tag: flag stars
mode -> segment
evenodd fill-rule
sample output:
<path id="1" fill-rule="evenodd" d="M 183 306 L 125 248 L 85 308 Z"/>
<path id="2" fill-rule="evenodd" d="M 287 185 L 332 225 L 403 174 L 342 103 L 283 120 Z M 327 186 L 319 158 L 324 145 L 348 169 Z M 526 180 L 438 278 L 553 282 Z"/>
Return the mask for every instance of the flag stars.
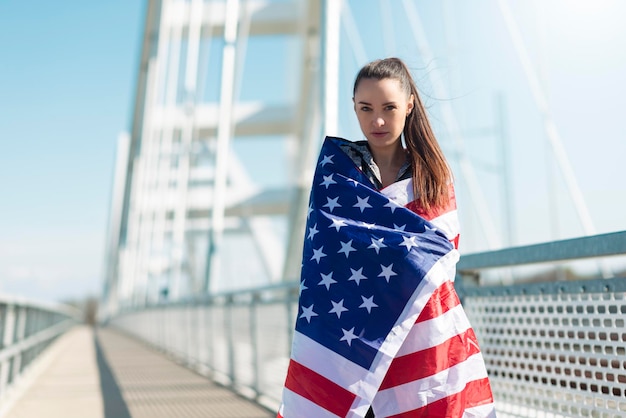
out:
<path id="1" fill-rule="evenodd" d="M 344 253 L 347 259 L 348 257 L 350 252 L 355 251 L 357 250 L 352 246 L 352 244 L 353 240 L 351 240 L 347 242 L 340 242 L 341 246 L 341 249 L 337 252 L 340 253 Z"/>
<path id="2" fill-rule="evenodd" d="M 318 249 L 313 249 L 313 255 L 310 260 L 314 260 L 319 264 L 320 261 L 322 257 L 325 257 L 326 255 L 327 254 L 323 253 L 323 246 L 322 246 Z"/>
<path id="3" fill-rule="evenodd" d="M 338 302 L 331 301 L 333 308 L 328 312 L 331 313 L 335 313 L 339 319 L 340 317 L 342 312 L 348 311 L 348 309 L 343 306 L 344 299 L 343 299 Z"/>
<path id="4" fill-rule="evenodd" d="M 396 225 L 394 222 L 394 229 L 399 231 L 403 231 L 404 232 L 406 228 L 406 224 L 404 225 Z"/>
<path id="5" fill-rule="evenodd" d="M 412 247 L 418 247 L 418 245 L 415 241 L 415 236 L 411 236 L 409 237 L 403 236 L 403 241 L 400 245 L 399 243 L 400 246 L 405 246 L 409 252 L 411 251 Z"/>
<path id="6" fill-rule="evenodd" d="M 361 280 L 365 280 L 368 278 L 362 274 L 363 269 L 361 266 L 361 268 L 357 270 L 350 268 L 352 274 L 350 278 L 347 280 L 352 280 L 356 282 L 357 286 L 359 285 Z"/>
<path id="7" fill-rule="evenodd" d="M 368 249 L 371 248 L 375 250 L 378 255 L 380 250 L 380 249 L 388 246 L 383 243 L 384 239 L 384 238 L 377 239 L 371 238 L 371 245 L 367 247 Z"/>
<path id="8" fill-rule="evenodd" d="M 361 226 L 367 228 L 367 229 L 371 229 L 375 227 L 376 225 L 372 223 L 361 222 Z"/>
<path id="9" fill-rule="evenodd" d="M 342 329 L 343 335 L 343 337 L 339 340 L 342 341 L 346 341 L 349 346 L 351 346 L 351 342 L 352 340 L 357 338 L 357 335 L 354 334 L 354 327 L 351 328 L 353 329 L 348 330 Z"/>
<path id="10" fill-rule="evenodd" d="M 332 213 L 335 208 L 337 207 L 341 207 L 341 206 L 338 202 L 338 197 L 332 199 L 328 197 L 327 198 L 327 203 L 322 207 L 328 207 L 331 213 Z"/>
<path id="11" fill-rule="evenodd" d="M 357 197 L 357 203 L 352 207 L 357 207 L 360 209 L 361 213 L 367 208 L 372 208 L 372 206 L 368 203 L 369 197 L 369 196 L 362 198 L 358 196 Z"/>
<path id="12" fill-rule="evenodd" d="M 330 217 L 332 224 L 328 226 L 330 227 L 328 228 L 336 228 L 337 233 L 339 231 L 341 227 L 346 226 L 346 224 L 344 220 L 338 218 Z"/>
<path id="13" fill-rule="evenodd" d="M 317 224 L 316 224 L 311 228 L 309 228 L 309 233 L 307 237 L 307 239 L 309 239 L 313 240 L 314 236 L 319 232 L 316 227 L 317 227 Z"/>
<path id="14" fill-rule="evenodd" d="M 337 184 L 337 182 L 333 180 L 333 174 L 328 175 L 330 176 L 323 176 L 323 180 L 324 179 L 320 184 L 321 186 L 325 186 L 327 190 L 328 188 L 331 184 Z"/>
<path id="15" fill-rule="evenodd" d="M 300 283 L 299 291 L 299 295 L 301 296 L 303 291 L 308 289 L 308 288 L 305 284 L 305 280 L 303 279 Z"/>
<path id="16" fill-rule="evenodd" d="M 381 272 L 378 276 L 379 277 L 384 277 L 386 280 L 388 284 L 390 279 L 390 278 L 397 275 L 397 273 L 393 272 L 392 267 L 393 267 L 393 263 L 388 266 L 384 266 L 381 264 L 380 266 L 382 271 Z"/>
<path id="17" fill-rule="evenodd" d="M 322 280 L 317 284 L 326 286 L 327 290 L 330 290 L 330 286 L 335 283 L 337 283 L 337 281 L 332 278 L 333 273 L 332 270 L 329 274 L 325 274 L 321 273 Z"/>
<path id="18" fill-rule="evenodd" d="M 333 155 L 324 155 L 322 161 L 318 164 L 321 165 L 323 168 L 327 163 L 331 164 L 335 164 L 334 163 L 331 159 L 335 156 Z"/>
<path id="19" fill-rule="evenodd" d="M 391 212 L 394 213 L 395 209 L 402 207 L 399 204 L 392 200 L 390 200 L 382 207 L 386 207 L 390 208 Z"/>
<path id="20" fill-rule="evenodd" d="M 312 317 L 317 316 L 319 315 L 313 311 L 314 304 L 313 306 L 313 304 L 307 308 L 303 306 L 302 309 L 303 311 L 299 318 L 306 318 L 308 323 L 310 323 Z"/>
<path id="21" fill-rule="evenodd" d="M 371 309 L 379 306 L 373 302 L 373 296 L 367 298 L 363 296 L 361 296 L 363 303 L 358 307 L 367 309 L 368 313 L 371 313 Z"/>

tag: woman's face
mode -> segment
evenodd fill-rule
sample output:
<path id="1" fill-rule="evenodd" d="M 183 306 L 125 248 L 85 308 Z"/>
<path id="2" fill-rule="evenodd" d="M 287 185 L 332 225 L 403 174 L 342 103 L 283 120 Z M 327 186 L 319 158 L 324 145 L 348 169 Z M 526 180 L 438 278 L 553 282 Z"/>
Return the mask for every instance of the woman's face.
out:
<path id="1" fill-rule="evenodd" d="M 405 124 L 406 118 L 413 108 L 413 96 L 407 97 L 400 84 L 399 80 L 387 78 L 381 80 L 365 78 L 359 82 L 353 99 L 356 113 L 361 129 L 371 147 L 380 148 L 397 146 Z"/>

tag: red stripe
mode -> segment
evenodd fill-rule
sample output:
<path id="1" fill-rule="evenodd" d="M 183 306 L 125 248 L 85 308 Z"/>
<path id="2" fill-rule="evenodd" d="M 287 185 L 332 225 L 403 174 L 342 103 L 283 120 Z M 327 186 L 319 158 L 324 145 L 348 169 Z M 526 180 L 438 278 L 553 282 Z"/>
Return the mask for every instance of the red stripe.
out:
<path id="1" fill-rule="evenodd" d="M 290 359 L 290 363 L 286 380 L 285 387 L 303 397 L 338 416 L 344 416 L 348 413 L 356 395 L 346 390 L 342 387 L 330 380 L 310 369 Z"/>
<path id="2" fill-rule="evenodd" d="M 417 323 L 437 317 L 460 304 L 460 301 L 454 288 L 454 284 L 450 281 L 446 281 L 437 288 L 432 294 L 429 300 L 423 309 L 415 323 Z"/>
<path id="3" fill-rule="evenodd" d="M 430 221 L 448 212 L 455 210 L 457 207 L 455 194 L 453 185 L 451 184 L 448 191 L 449 199 L 444 206 L 436 207 L 432 207 L 426 211 L 417 199 L 404 206 L 420 216 L 428 221 Z"/>
<path id="4" fill-rule="evenodd" d="M 424 417 L 437 418 L 460 417 L 466 409 L 486 404 L 493 403 L 493 398 L 488 378 L 476 380 L 467 383 L 465 387 L 461 392 L 453 394 L 445 398 L 433 402 L 420 408 L 395 415 L 387 418 L 419 418 Z"/>
<path id="5" fill-rule="evenodd" d="M 400 357 L 394 358 L 381 385 L 380 390 L 388 389 L 393 387 L 420 379 L 428 377 L 461 363 L 471 356 L 480 352 L 474 331 L 470 328 L 464 332 L 457 335 L 436 346 Z"/>

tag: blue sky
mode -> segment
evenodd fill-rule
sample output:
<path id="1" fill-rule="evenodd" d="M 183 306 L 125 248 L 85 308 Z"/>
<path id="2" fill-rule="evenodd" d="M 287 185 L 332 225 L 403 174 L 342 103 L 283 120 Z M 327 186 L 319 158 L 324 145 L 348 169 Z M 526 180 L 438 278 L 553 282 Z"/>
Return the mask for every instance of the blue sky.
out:
<path id="1" fill-rule="evenodd" d="M 97 3 L 68 0 L 60 2 L 7 0 L 0 2 L 0 205 L 0 292 L 50 300 L 77 298 L 100 291 L 112 173 L 117 135 L 129 127 L 143 21 L 144 0 L 115 0 Z M 422 17 L 436 61 L 423 63 L 411 53 L 414 47 L 407 33 L 398 35 L 395 52 L 414 68 L 444 149 L 450 149 L 438 110 L 444 101 L 452 101 L 462 127 L 466 132 L 495 126 L 494 97 L 502 93 L 506 99 L 506 126 L 512 150 L 513 194 L 516 218 L 516 244 L 522 244 L 583 235 L 562 179 L 554 167 L 550 168 L 541 121 L 495 1 L 451 2 L 456 39 L 454 61 L 446 55 L 450 45 L 446 44 L 441 7 L 423 7 Z M 626 126 L 623 122 L 626 105 L 626 30 L 620 19 L 626 15 L 626 3 L 617 0 L 583 1 L 550 0 L 511 4 L 532 57 L 540 66 L 552 114 L 598 232 L 626 230 L 626 183 L 620 169 L 626 152 Z M 353 62 L 354 69 L 343 71 L 339 135 L 359 140 L 356 121 L 351 113 L 351 84 L 358 62 Z M 366 34 L 380 18 L 378 1 L 351 2 L 358 27 Z M 471 157 L 492 164 L 499 162 L 493 136 L 467 138 Z M 494 210 L 501 212 L 497 176 L 478 173 Z M 437 97 L 429 84 L 430 71 L 439 71 L 445 80 L 458 80 L 445 97 Z M 552 228 L 548 205 L 548 170 L 555 171 L 556 228 Z M 381 37 L 366 39 L 367 59 L 389 55 Z M 463 227 L 465 242 L 484 240 L 469 217 Z M 544 26 L 537 21 L 537 5 L 543 5 Z M 467 191 L 458 186 L 461 201 L 467 209 Z M 347 62 L 354 61 L 349 50 L 341 56 Z M 407 25 L 399 24 L 396 30 L 407 30 Z"/>
<path id="2" fill-rule="evenodd" d="M 0 161 L 0 291 L 39 299 L 80 297 L 99 290 L 116 138 L 121 131 L 128 129 L 143 17 L 143 0 L 116 0 L 104 2 L 86 2 L 75 0 L 26 2 L 9 0 L 0 2 L 0 140 L 2 144 Z"/>

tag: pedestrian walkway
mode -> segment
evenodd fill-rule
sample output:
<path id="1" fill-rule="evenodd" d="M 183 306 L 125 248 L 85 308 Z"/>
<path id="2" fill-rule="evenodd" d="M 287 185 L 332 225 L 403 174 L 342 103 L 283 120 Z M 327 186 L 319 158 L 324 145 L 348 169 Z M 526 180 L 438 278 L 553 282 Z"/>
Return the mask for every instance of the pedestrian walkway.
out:
<path id="1" fill-rule="evenodd" d="M 15 400 L 14 405 L 5 416 L 9 418 L 172 418 L 216 417 L 223 418 L 267 418 L 276 416 L 272 412 L 240 396 L 177 364 L 139 342 L 112 330 L 104 329 L 95 332 L 89 327 L 76 327 L 53 344 L 46 366 L 21 397 Z"/>

